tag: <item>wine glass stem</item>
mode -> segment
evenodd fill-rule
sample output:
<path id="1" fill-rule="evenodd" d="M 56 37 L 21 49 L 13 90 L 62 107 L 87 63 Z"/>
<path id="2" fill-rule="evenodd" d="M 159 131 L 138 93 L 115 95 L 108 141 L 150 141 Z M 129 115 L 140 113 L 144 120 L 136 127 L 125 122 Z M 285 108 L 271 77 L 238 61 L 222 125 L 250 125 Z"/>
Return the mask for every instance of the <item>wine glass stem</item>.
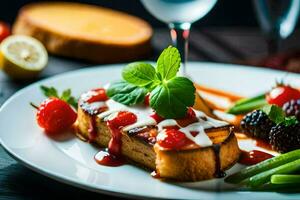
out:
<path id="1" fill-rule="evenodd" d="M 189 23 L 170 23 L 169 25 L 171 37 L 172 39 L 173 45 L 176 46 L 180 53 L 183 66 L 181 67 L 181 71 L 182 75 L 186 75 L 186 66 L 188 54 L 188 42 L 191 24 Z"/>

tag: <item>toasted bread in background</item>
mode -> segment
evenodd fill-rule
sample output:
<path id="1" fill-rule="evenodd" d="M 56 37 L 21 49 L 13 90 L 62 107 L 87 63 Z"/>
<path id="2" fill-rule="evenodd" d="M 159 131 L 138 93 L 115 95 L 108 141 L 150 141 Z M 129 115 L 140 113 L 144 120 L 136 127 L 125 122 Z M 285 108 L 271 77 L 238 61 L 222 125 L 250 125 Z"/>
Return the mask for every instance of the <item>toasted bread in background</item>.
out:
<path id="1" fill-rule="evenodd" d="M 13 26 L 13 33 L 33 36 L 42 42 L 50 53 L 57 55 L 87 60 L 92 62 L 103 63 L 107 63 L 120 62 L 134 60 L 143 58 L 148 55 L 151 49 L 150 44 L 152 33 L 152 29 L 148 23 L 138 18 L 125 13 L 97 6 L 76 3 L 58 2 L 42 2 L 25 5 L 21 10 Z"/>

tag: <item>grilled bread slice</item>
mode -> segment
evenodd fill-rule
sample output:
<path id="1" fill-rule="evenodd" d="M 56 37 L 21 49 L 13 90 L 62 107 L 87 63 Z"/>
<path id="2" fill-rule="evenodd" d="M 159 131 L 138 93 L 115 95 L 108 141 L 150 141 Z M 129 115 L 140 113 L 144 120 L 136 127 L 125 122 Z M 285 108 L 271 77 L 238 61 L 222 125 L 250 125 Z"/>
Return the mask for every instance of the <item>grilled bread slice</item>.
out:
<path id="1" fill-rule="evenodd" d="M 224 127 L 208 130 L 206 132 L 214 144 L 212 146 L 181 151 L 167 150 L 162 149 L 158 144 L 154 145 L 154 150 L 156 154 L 156 171 L 160 176 L 165 178 L 183 181 L 196 181 L 210 179 L 217 177 L 221 177 L 225 176 L 224 171 L 229 168 L 235 164 L 239 157 L 240 151 L 237 144 L 237 140 L 235 136 L 230 127 Z"/>
<path id="2" fill-rule="evenodd" d="M 213 143 L 213 145 L 208 147 L 198 147 L 179 150 L 168 150 L 161 147 L 156 142 L 155 132 L 157 133 L 157 126 L 146 126 L 134 129 L 127 132 L 122 131 L 122 145 L 121 147 L 122 155 L 132 161 L 151 170 L 155 170 L 160 176 L 162 178 L 172 179 L 182 181 L 197 181 L 209 179 L 216 177 L 221 176 L 223 171 L 229 168 L 236 163 L 239 157 L 240 151 L 238 147 L 237 140 L 230 125 L 217 128 L 210 128 L 205 131 Z M 78 134 L 82 137 L 97 144 L 102 147 L 107 147 L 112 136 L 111 132 L 105 121 L 101 120 L 93 110 L 91 110 L 82 103 L 79 102 L 78 115 Z"/>
<path id="3" fill-rule="evenodd" d="M 130 136 L 129 134 L 125 133 L 122 134 L 122 154 L 127 158 L 145 167 L 153 170 L 156 168 L 155 163 L 155 159 L 156 157 L 151 140 L 149 137 L 149 132 L 152 131 L 150 127 L 141 132 L 137 135 Z M 87 140 L 92 141 L 96 143 L 101 147 L 107 147 L 111 138 L 111 133 L 108 127 L 104 121 L 94 115 L 89 114 L 87 111 L 82 109 L 82 107 L 78 107 L 78 118 L 77 122 L 78 130 L 78 134 Z M 91 136 L 91 128 L 94 126 L 96 129 L 95 136 Z"/>
<path id="4" fill-rule="evenodd" d="M 106 8 L 84 4 L 65 2 L 48 2 L 31 3 L 25 6 L 21 9 L 17 18 L 13 26 L 13 33 L 28 35 L 34 37 L 42 42 L 50 53 L 63 56 L 82 59 L 94 62 L 107 63 L 119 62 L 143 58 L 149 54 L 150 50 L 150 41 L 152 34 L 152 30 L 149 24 L 138 18 L 122 12 L 116 11 Z"/>

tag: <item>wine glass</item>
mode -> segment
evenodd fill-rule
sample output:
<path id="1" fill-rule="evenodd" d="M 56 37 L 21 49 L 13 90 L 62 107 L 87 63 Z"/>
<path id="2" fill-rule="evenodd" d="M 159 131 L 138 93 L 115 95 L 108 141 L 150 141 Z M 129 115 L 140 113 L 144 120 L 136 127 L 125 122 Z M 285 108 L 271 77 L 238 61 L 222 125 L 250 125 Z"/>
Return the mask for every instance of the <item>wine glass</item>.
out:
<path id="1" fill-rule="evenodd" d="M 300 0 L 254 0 L 253 2 L 257 17 L 262 30 L 266 37 L 268 45 L 268 51 L 269 55 L 274 54 L 278 52 L 279 46 L 281 40 L 286 38 L 293 32 L 297 22 L 300 8 Z"/>
<path id="2" fill-rule="evenodd" d="M 218 0 L 141 0 L 141 1 L 148 11 L 158 19 L 168 24 L 170 31 L 173 45 L 177 47 L 181 55 L 183 65 L 181 68 L 181 73 L 186 76 L 186 63 L 188 52 L 188 41 L 191 24 L 196 21 L 205 16 L 213 7 Z"/>

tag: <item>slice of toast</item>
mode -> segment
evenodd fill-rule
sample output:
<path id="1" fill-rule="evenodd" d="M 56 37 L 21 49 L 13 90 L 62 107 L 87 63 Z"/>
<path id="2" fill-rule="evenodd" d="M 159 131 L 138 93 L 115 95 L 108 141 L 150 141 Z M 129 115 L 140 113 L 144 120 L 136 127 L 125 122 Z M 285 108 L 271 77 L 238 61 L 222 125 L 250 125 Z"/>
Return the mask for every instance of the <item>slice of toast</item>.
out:
<path id="1" fill-rule="evenodd" d="M 149 24 L 141 19 L 125 13 L 98 6 L 67 2 L 50 2 L 41 2 L 28 4 L 21 9 L 13 26 L 13 33 L 16 34 L 28 35 L 34 37 L 42 42 L 50 53 L 57 55 L 87 60 L 98 63 L 106 63 L 121 62 L 143 58 L 150 54 L 150 40 L 152 36 L 152 30 Z"/>
<path id="2" fill-rule="evenodd" d="M 205 129 L 205 132 L 212 142 L 212 146 L 204 147 L 194 146 L 190 148 L 179 150 L 175 150 L 165 149 L 161 147 L 156 142 L 156 136 L 159 128 L 155 125 L 149 125 L 132 129 L 126 132 L 122 130 L 122 145 L 121 147 L 122 155 L 140 165 L 156 171 L 162 179 L 163 178 L 172 179 L 182 181 L 196 181 L 210 179 L 216 177 L 221 176 L 222 172 L 236 163 L 239 157 L 240 151 L 238 147 L 237 140 L 230 125 L 225 125 L 221 127 Z M 78 116 L 78 134 L 90 141 L 96 143 L 102 147 L 107 147 L 112 136 L 111 132 L 105 121 L 96 115 L 103 111 L 96 112 L 88 106 L 85 103 L 82 99 L 79 101 Z"/>

